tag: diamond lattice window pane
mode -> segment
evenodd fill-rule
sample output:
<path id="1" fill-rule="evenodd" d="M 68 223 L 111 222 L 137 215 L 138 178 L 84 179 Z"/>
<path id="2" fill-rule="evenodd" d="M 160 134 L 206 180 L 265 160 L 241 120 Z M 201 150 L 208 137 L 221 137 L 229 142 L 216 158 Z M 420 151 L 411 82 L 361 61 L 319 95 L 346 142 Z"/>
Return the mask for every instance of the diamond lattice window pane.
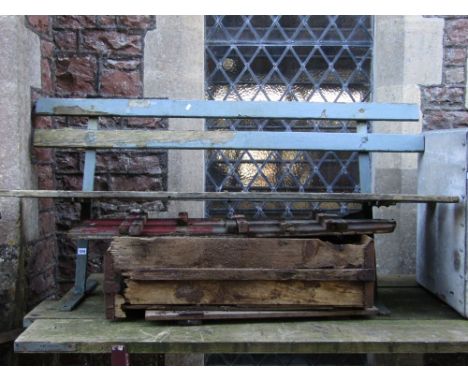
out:
<path id="1" fill-rule="evenodd" d="M 206 98 L 216 100 L 330 102 L 365 102 L 369 100 L 371 88 L 372 25 L 370 16 L 207 16 L 205 21 Z M 359 192 L 358 153 L 335 152 L 249 151 L 223 150 L 207 151 L 206 170 L 206 191 L 323 192 Z M 206 216 L 227 216 L 240 213 L 254 218 L 277 217 L 311 217 L 318 211 L 325 209 L 347 214 L 351 206 L 344 204 L 257 202 L 244 202 L 206 202 Z M 282 131 L 298 131 L 355 132 L 356 123 L 345 121 L 266 120 L 241 120 L 211 119 L 206 122 L 206 129 Z"/>

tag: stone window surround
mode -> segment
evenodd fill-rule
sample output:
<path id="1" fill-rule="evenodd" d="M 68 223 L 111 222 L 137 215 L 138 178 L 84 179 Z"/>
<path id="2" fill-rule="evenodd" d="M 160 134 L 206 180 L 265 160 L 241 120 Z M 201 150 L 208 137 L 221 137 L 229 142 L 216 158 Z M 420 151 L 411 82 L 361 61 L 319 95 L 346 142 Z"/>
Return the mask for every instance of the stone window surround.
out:
<path id="1" fill-rule="evenodd" d="M 406 16 L 374 16 L 374 52 L 373 69 L 375 102 L 397 102 L 420 103 L 420 85 L 440 84 L 442 80 L 443 32 L 444 20 L 438 17 Z M 156 16 L 157 29 L 146 34 L 145 48 L 144 97 L 166 97 L 176 99 L 192 98 L 204 99 L 204 16 Z M 415 268 L 415 207 L 402 209 L 398 206 L 374 211 L 376 217 L 394 218 L 399 222 L 397 232 L 377 239 L 379 273 L 413 273 Z M 409 154 L 386 154 L 374 156 L 374 192 L 416 192 L 414 180 L 417 163 L 416 156 Z M 203 152 L 171 150 L 168 159 L 168 190 L 189 192 L 204 191 L 205 185 Z M 373 129 L 380 132 L 416 133 L 422 131 L 422 122 L 416 123 L 375 123 Z M 204 213 L 204 202 L 172 202 L 168 209 L 167 216 L 175 216 L 180 210 L 188 211 L 190 216 L 201 217 Z M 204 130 L 204 121 L 173 119 L 169 121 L 169 130 Z"/>

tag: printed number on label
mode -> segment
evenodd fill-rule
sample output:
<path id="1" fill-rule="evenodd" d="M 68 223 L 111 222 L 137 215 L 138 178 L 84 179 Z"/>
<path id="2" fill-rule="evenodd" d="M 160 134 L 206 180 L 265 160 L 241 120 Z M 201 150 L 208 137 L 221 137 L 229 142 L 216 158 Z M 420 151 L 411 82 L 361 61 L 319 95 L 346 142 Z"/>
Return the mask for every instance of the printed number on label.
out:
<path id="1" fill-rule="evenodd" d="M 78 248 L 78 250 L 77 254 L 80 255 L 86 255 L 87 253 L 87 249 L 85 248 Z"/>

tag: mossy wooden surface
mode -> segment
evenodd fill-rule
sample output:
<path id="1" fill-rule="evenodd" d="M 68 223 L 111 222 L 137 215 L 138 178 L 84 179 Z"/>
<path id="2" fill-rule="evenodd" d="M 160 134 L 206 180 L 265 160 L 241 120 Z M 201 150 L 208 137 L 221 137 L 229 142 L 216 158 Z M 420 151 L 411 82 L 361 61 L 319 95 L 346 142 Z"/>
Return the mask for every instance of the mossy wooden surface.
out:
<path id="1" fill-rule="evenodd" d="M 379 288 L 377 300 L 391 311 L 390 315 L 371 318 L 337 319 L 319 319 L 208 323 L 198 326 L 185 326 L 143 321 L 132 321 L 112 322 L 105 320 L 102 291 L 98 289 L 73 312 L 59 312 L 57 302 L 45 301 L 33 310 L 24 320 L 30 325 L 15 342 L 16 352 L 75 352 L 92 353 L 109 352 L 112 344 L 126 344 L 130 352 L 194 352 L 227 353 L 231 352 L 364 353 L 435 353 L 468 352 L 468 322 L 446 305 L 419 287 L 410 286 L 406 283 L 399 287 L 392 281 L 392 286 Z"/>

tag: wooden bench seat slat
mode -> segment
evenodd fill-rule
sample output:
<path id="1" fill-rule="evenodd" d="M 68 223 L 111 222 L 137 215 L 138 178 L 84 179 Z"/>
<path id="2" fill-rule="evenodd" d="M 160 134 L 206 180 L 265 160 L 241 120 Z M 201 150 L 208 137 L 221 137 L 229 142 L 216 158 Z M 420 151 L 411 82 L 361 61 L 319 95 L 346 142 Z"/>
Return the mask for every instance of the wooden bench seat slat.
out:
<path id="1" fill-rule="evenodd" d="M 186 192 L 144 191 L 95 191 L 91 192 L 77 191 L 49 190 L 0 190 L 0 197 L 61 198 L 94 199 L 148 199 L 169 201 L 170 200 L 241 200 L 264 201 L 305 201 L 328 202 L 349 202 L 383 204 L 404 203 L 458 203 L 461 199 L 457 196 L 431 195 L 401 194 L 375 194 L 353 193 L 307 193 L 285 192 L 197 192 L 190 193 Z"/>

